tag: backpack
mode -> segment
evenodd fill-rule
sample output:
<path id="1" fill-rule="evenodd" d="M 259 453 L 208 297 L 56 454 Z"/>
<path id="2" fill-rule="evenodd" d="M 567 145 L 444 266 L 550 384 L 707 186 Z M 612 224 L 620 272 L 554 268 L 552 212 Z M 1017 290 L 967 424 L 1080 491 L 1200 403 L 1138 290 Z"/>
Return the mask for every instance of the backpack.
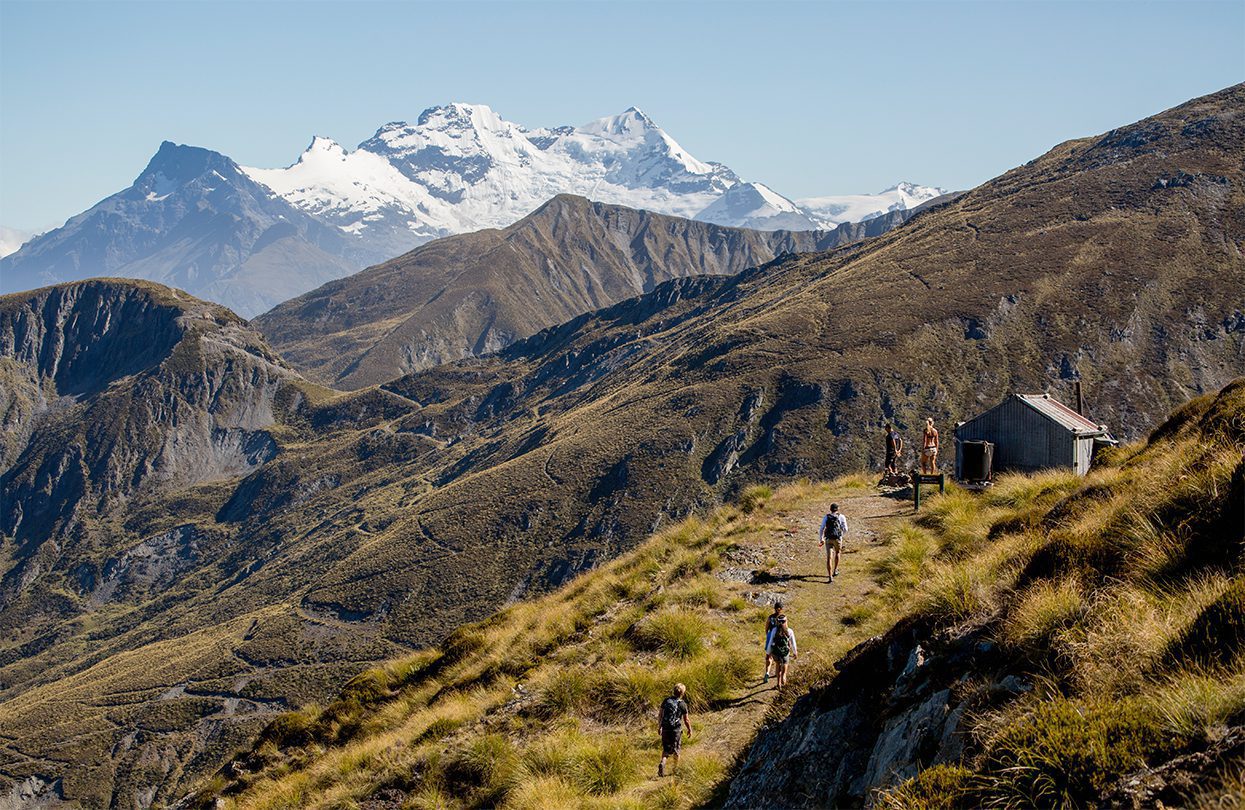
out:
<path id="1" fill-rule="evenodd" d="M 682 719 L 681 712 L 680 699 L 673 697 L 667 697 L 662 704 L 662 727 L 672 731 L 679 729 Z"/>
<path id="2" fill-rule="evenodd" d="M 835 539 L 839 539 L 843 536 L 842 525 L 838 515 L 833 513 L 827 513 L 826 520 L 826 536 Z"/>
<path id="3" fill-rule="evenodd" d="M 786 658 L 790 653 L 790 637 L 786 628 L 779 626 L 776 630 L 771 646 L 771 654 L 776 658 Z"/>

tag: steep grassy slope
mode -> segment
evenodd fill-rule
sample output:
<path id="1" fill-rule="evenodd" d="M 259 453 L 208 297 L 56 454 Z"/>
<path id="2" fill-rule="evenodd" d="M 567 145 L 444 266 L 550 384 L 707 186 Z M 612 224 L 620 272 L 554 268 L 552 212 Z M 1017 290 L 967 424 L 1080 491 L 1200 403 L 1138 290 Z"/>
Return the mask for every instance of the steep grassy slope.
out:
<path id="1" fill-rule="evenodd" d="M 838 620 L 847 606 L 861 607 L 880 597 L 861 572 L 867 561 L 893 563 L 893 548 L 870 538 L 904 505 L 869 493 L 858 476 L 823 485 L 793 484 L 772 494 L 768 487 L 752 488 L 739 503 L 667 529 L 616 561 L 583 575 L 549 596 L 512 606 L 479 624 L 460 628 L 442 645 L 361 674 L 334 702 L 283 715 L 266 730 L 256 748 L 239 756 L 197 793 L 194 803 L 208 807 L 221 794 L 235 807 L 427 806 L 604 807 L 686 806 L 708 798 L 778 692 L 762 683 L 758 634 L 773 598 L 784 598 L 798 630 L 801 656 L 792 671 L 826 666 L 865 634 Z M 653 719 L 658 705 L 675 681 L 688 685 L 694 727 L 678 777 L 661 782 L 652 779 L 658 756 Z M 851 581 L 841 580 L 834 589 L 807 574 L 823 569 L 814 540 L 816 520 L 831 498 L 851 509 L 857 541 L 850 558 Z"/>
<path id="2" fill-rule="evenodd" d="M 165 291 L 110 325 L 126 328 L 105 379 L 69 374 L 64 392 L 39 352 L 4 351 L 2 373 L 16 383 L 0 404 L 18 430 L 6 434 L 3 643 L 0 649 L 0 726 L 26 729 L 0 756 L 2 774 L 61 779 L 64 793 L 92 805 L 165 801 L 283 706 L 324 696 L 367 663 L 440 640 L 455 627 L 620 555 L 675 518 L 718 504 L 748 480 L 827 475 L 864 466 L 876 452 L 873 431 L 887 417 L 906 430 L 931 413 L 945 426 L 1013 388 L 1056 390 L 1076 371 L 1085 379 L 1095 415 L 1125 435 L 1141 435 L 1174 404 L 1243 372 L 1245 265 L 1241 255 L 1245 88 L 1235 87 L 1106 135 L 1073 142 L 865 244 L 776 262 L 735 276 L 674 279 L 645 294 L 517 342 L 496 356 L 464 361 L 345 395 L 300 380 L 237 320 L 187 301 L 171 320 L 164 312 Z M 2 301 L 14 336 L 32 324 L 51 324 L 38 344 L 74 351 L 97 330 L 63 341 L 96 316 L 89 306 L 64 319 L 60 307 L 21 298 Z M 57 715 L 76 725 L 42 727 L 50 705 L 22 697 L 56 682 Z M 136 288 L 113 285 L 116 303 Z"/>
<path id="3" fill-rule="evenodd" d="M 816 608 L 835 594 L 825 584 L 801 586 L 810 557 L 785 570 L 740 570 L 740 562 L 761 559 L 803 510 L 840 499 L 852 515 L 863 507 L 849 480 L 832 485 L 749 489 L 740 504 L 676 527 L 547 597 L 508 608 L 483 623 L 459 629 L 443 646 L 362 674 L 332 703 L 283 716 L 195 797 L 202 807 L 223 796 L 229 807 L 612 807 L 761 806 L 1008 807 L 1203 805 L 1240 799 L 1245 751 L 1245 641 L 1241 565 L 1245 551 L 1245 379 L 1183 408 L 1145 444 L 1120 450 L 1087 478 L 1061 472 L 1003 478 L 991 492 L 936 495 L 922 515 L 893 518 L 877 547 L 860 534 L 843 570 L 850 580 L 871 575 L 877 585 L 823 617 Z M 805 651 L 832 651 L 881 631 L 840 658 L 798 665 L 805 695 L 769 705 L 770 722 L 758 736 L 723 734 L 720 727 L 758 722 L 738 706 L 761 699 L 754 636 L 766 612 L 748 603 L 758 590 L 795 585 L 786 595 Z M 682 777 L 655 780 L 652 716 L 665 688 L 676 679 L 688 683 L 697 719 Z M 800 543 L 811 544 L 813 520 L 807 521 Z"/>
<path id="4" fill-rule="evenodd" d="M 825 250 L 879 234 L 907 220 L 914 211 L 896 211 L 863 223 L 848 223 L 826 232 L 765 232 L 726 227 L 560 195 L 508 228 L 449 237 L 424 245 L 392 260 L 285 302 L 253 321 L 275 347 L 301 371 L 328 384 L 349 390 L 380 383 L 442 363 L 494 351 L 547 327 L 649 291 L 666 280 L 697 275 L 727 275 L 765 263 L 781 253 Z"/>
<path id="5" fill-rule="evenodd" d="M 1243 798 L 1240 775 L 1245 759 L 1245 642 L 1242 602 L 1245 535 L 1245 379 L 1182 407 L 1146 444 L 1122 450 L 1084 480 L 1060 473 L 1015 480 L 984 496 L 958 492 L 934 501 L 929 512 L 897 538 L 925 570 L 909 587 L 913 608 L 903 620 L 841 661 L 833 678 L 816 688 L 761 734 L 730 788 L 727 806 L 755 807 L 760 797 L 793 807 L 873 802 L 885 807 L 1232 806 Z"/>

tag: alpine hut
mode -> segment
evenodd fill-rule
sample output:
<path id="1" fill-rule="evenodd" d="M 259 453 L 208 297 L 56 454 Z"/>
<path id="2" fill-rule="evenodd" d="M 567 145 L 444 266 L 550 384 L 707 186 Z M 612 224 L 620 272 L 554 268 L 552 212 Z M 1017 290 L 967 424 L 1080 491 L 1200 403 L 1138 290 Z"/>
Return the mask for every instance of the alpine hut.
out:
<path id="1" fill-rule="evenodd" d="M 962 480 L 987 480 L 994 471 L 1015 471 L 1028 472 L 1052 468 L 1070 468 L 1083 475 L 1088 471 L 1097 446 L 1117 444 L 1105 426 L 1096 424 L 1077 411 L 1045 394 L 1012 394 L 996 406 L 967 421 L 959 423 L 955 428 L 956 476 Z"/>

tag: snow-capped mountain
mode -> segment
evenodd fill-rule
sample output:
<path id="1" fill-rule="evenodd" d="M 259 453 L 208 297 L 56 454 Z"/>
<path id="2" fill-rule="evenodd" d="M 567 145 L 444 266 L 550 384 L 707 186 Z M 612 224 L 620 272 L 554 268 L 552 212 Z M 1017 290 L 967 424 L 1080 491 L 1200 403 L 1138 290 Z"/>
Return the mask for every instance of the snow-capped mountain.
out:
<path id="1" fill-rule="evenodd" d="M 798 206 L 823 227 L 839 223 L 865 221 L 890 211 L 914 208 L 930 200 L 947 193 L 947 189 L 902 182 L 879 193 L 870 195 L 847 195 L 804 198 L 797 201 Z"/>
<path id="2" fill-rule="evenodd" d="M 414 123 L 389 122 L 352 151 L 327 138 L 317 137 L 293 165 L 277 169 L 240 167 L 223 154 L 165 143 L 135 184 L 0 260 L 0 292 L 101 275 L 155 279 L 231 306 L 248 318 L 331 279 L 396 256 L 437 237 L 512 224 L 558 194 L 571 193 L 599 201 L 720 224 L 767 230 L 813 230 L 916 205 L 942 191 L 903 183 L 879 195 L 817 198 L 798 203 L 759 183 L 744 182 L 725 165 L 697 160 L 636 107 L 580 126 L 530 129 L 506 120 L 486 106 L 457 103 L 426 109 Z"/>
<path id="3" fill-rule="evenodd" d="M 485 105 L 454 104 L 425 110 L 415 123 L 389 122 L 351 153 L 329 140 L 317 137 L 296 163 L 284 169 L 246 168 L 248 174 L 306 212 L 330 222 L 360 240 L 386 244 L 392 256 L 431 238 L 513 223 L 559 193 L 573 193 L 597 200 L 693 218 L 740 181 L 727 167 L 698 161 L 636 108 L 577 127 L 530 130 L 505 120 Z"/>
<path id="4" fill-rule="evenodd" d="M 340 230 L 307 215 L 250 178 L 228 157 L 208 150 L 165 142 L 131 186 L 113 195 L 0 260 L 0 294 L 102 275 L 155 280 L 224 304 L 243 314 L 253 315 L 321 283 L 347 274 L 361 266 L 347 258 L 349 245 Z"/>

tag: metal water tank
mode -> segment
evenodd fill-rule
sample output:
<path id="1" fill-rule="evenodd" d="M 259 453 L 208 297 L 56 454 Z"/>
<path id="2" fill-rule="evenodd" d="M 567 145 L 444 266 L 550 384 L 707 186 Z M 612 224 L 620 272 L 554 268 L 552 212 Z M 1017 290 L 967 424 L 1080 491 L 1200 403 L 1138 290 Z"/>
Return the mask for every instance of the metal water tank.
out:
<path id="1" fill-rule="evenodd" d="M 961 471 L 962 480 L 972 482 L 987 481 L 991 479 L 994 446 L 991 442 L 983 440 L 966 440 L 961 443 L 962 462 Z"/>

